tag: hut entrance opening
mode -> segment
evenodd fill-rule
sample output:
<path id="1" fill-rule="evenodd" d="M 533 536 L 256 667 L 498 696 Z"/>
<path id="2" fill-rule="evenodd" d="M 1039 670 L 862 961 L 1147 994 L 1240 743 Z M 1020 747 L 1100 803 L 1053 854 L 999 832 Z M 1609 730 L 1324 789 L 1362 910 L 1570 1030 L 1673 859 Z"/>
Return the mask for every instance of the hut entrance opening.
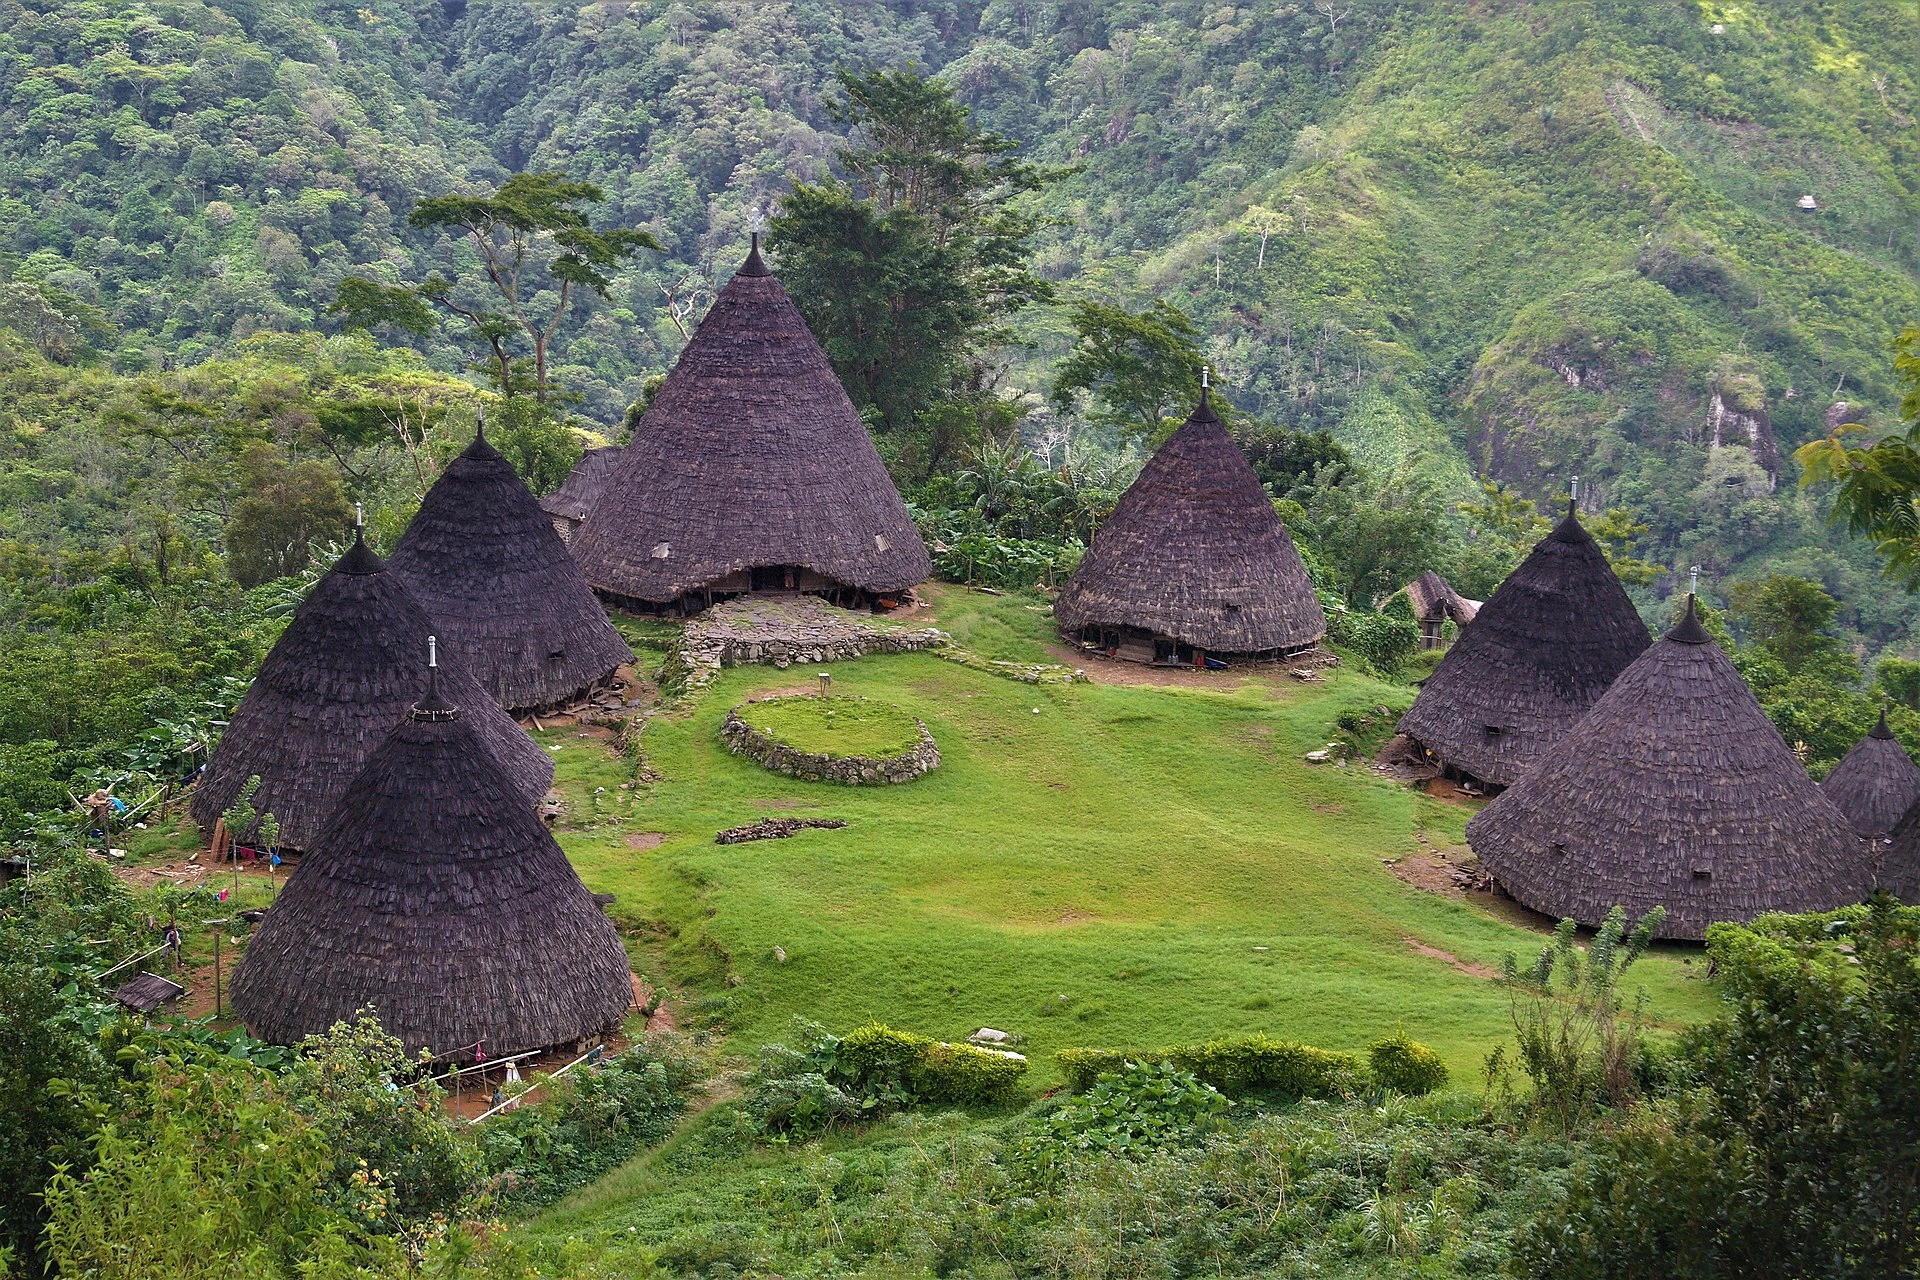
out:
<path id="1" fill-rule="evenodd" d="M 765 565 L 739 570 L 666 601 L 650 601 L 602 590 L 599 594 L 608 605 L 635 614 L 684 618 L 697 614 L 718 603 L 744 595 L 785 596 L 814 595 L 841 609 L 886 612 L 898 607 L 910 596 L 910 591 L 887 593 L 873 592 L 843 583 L 806 567 L 789 565 Z"/>
<path id="2" fill-rule="evenodd" d="M 1313 644 L 1248 653 L 1209 650 L 1168 635 L 1134 627 L 1090 623 L 1080 629 L 1079 639 L 1083 648 L 1116 660 L 1166 667 L 1186 667 L 1209 670 L 1223 670 L 1236 665 L 1284 660 L 1315 648 Z"/>

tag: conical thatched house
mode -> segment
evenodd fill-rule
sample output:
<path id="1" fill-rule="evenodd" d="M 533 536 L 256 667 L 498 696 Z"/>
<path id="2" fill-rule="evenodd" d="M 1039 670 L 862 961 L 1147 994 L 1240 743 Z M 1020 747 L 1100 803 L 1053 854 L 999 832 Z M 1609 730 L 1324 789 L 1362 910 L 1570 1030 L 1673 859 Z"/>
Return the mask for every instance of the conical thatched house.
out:
<path id="1" fill-rule="evenodd" d="M 253 774 L 263 779 L 251 803 L 258 813 L 272 813 L 280 824 L 279 843 L 290 849 L 306 850 L 339 795 L 370 754 L 408 711 L 419 691 L 419 659 L 433 630 L 426 614 L 358 536 L 355 544 L 311 591 L 264 662 L 197 785 L 190 812 L 203 829 L 213 826 Z M 493 704 L 464 670 L 452 664 L 444 673 L 448 694 L 472 707 L 473 731 L 487 741 L 529 813 L 553 779 L 552 759 L 504 712 Z"/>
<path id="2" fill-rule="evenodd" d="M 1055 602 L 1055 616 L 1064 634 L 1122 659 L 1192 665 L 1282 654 L 1312 646 L 1326 631 L 1325 615 L 1295 547 L 1252 468 L 1212 409 L 1206 391 L 1188 420 L 1156 452 L 1096 532 L 1086 554 Z"/>
<path id="3" fill-rule="evenodd" d="M 854 607 L 897 597 L 927 578 L 930 556 L 855 410 L 792 301 L 761 260 L 756 239 L 753 253 L 717 298 L 652 402 L 571 544 L 588 582 L 615 605 L 644 611 L 688 612 L 726 596 L 757 590 L 799 590 Z"/>
<path id="4" fill-rule="evenodd" d="M 1571 728 L 1623 670 L 1649 646 L 1650 635 L 1597 544 L 1571 511 L 1480 608 L 1430 676 L 1397 727 L 1450 771 L 1495 787 L 1510 785 L 1561 735 Z"/>
<path id="5" fill-rule="evenodd" d="M 1889 729 L 1883 709 L 1876 726 L 1834 767 L 1820 787 L 1863 839 L 1885 841 L 1920 796 L 1920 770 Z"/>
<path id="6" fill-rule="evenodd" d="M 622 451 L 618 445 L 587 449 L 561 486 L 539 502 L 542 509 L 548 514 L 556 531 L 564 541 L 570 541 L 617 467 Z"/>
<path id="7" fill-rule="evenodd" d="M 1738 673 L 1700 624 L 1690 599 L 1685 618 L 1622 673 L 1577 726 L 1559 738 L 1525 774 L 1467 824 L 1468 843 L 1508 894 L 1535 911 L 1596 926 L 1616 903 L 1634 917 L 1658 905 L 1667 909 L 1661 937 L 1699 940 L 1712 922 L 1747 920 L 1762 912 L 1827 910 L 1864 899 L 1873 884 L 1872 856 L 1781 738 Z"/>
<path id="8" fill-rule="evenodd" d="M 471 1058 L 477 1045 L 490 1057 L 577 1042 L 615 1028 L 633 999 L 629 964 L 615 928 L 580 880 L 467 710 L 443 698 L 436 683 L 366 761 L 248 946 L 231 986 L 234 1010 L 258 1035 L 291 1044 L 368 1008 L 413 1052 L 424 1049 L 437 1058 Z"/>
<path id="9" fill-rule="evenodd" d="M 1876 868 L 1876 887 L 1888 891 L 1908 905 L 1920 906 L 1920 803 L 1915 803 L 1896 824 L 1889 838 L 1879 848 L 1878 864 Z"/>
<path id="10" fill-rule="evenodd" d="M 442 646 L 498 704 L 519 715 L 562 706 L 607 680 L 633 655 L 613 627 L 545 513 L 510 462 L 490 446 L 482 431 L 435 483 L 389 559 L 390 568 L 432 620 Z"/>

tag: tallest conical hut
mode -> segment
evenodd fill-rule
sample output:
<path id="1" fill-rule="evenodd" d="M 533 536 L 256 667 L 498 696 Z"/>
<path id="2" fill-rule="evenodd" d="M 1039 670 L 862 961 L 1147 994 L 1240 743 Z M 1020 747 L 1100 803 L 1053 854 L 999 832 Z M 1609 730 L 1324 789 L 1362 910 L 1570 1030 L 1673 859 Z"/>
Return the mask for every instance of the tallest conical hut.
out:
<path id="1" fill-rule="evenodd" d="M 757 590 L 799 590 L 852 606 L 898 596 L 927 578 L 930 556 L 854 407 L 792 301 L 761 260 L 756 234 L 753 252 L 715 301 L 646 412 L 570 546 L 589 584 L 614 604 L 647 612 L 689 612 L 720 598 Z"/>
<path id="2" fill-rule="evenodd" d="M 1055 617 L 1064 634 L 1116 657 L 1151 662 L 1197 664 L 1206 660 L 1283 654 L 1312 645 L 1326 632 L 1325 615 L 1298 552 L 1253 469 L 1212 408 L 1206 389 L 1189 419 L 1162 444 L 1096 532 L 1083 559 L 1055 602 Z"/>
<path id="3" fill-rule="evenodd" d="M 1453 772 L 1493 786 L 1509 786 L 1559 737 L 1573 727 L 1615 679 L 1650 645 L 1650 635 L 1599 546 L 1571 510 L 1483 604 L 1428 679 L 1397 728 Z"/>
<path id="4" fill-rule="evenodd" d="M 606 683 L 633 654 L 611 625 L 552 523 L 511 463 L 489 444 L 482 425 L 467 449 L 447 467 L 428 493 L 387 563 L 434 622 L 441 643 L 501 706 L 517 715 L 557 708 Z"/>
<path id="5" fill-rule="evenodd" d="M 1872 888 L 1874 868 L 1869 848 L 1807 774 L 1733 666 L 1704 630 L 1690 596 L 1683 620 L 1624 671 L 1575 728 L 1560 737 L 1524 775 L 1471 820 L 1466 829 L 1469 844 L 1500 885 L 1518 901 L 1537 911 L 1596 927 L 1616 904 L 1634 918 L 1657 906 L 1666 909 L 1660 937 L 1699 940 L 1712 922 L 1748 920 L 1765 911 L 1825 911 L 1860 901 Z"/>

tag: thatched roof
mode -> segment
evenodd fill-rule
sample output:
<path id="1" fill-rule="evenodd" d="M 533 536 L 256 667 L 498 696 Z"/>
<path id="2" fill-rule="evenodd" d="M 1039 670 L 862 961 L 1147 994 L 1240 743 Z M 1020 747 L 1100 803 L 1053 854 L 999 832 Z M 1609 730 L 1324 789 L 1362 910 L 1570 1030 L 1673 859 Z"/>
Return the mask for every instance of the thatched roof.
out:
<path id="1" fill-rule="evenodd" d="M 1876 725 L 1833 769 L 1821 785 L 1823 791 L 1863 839 L 1885 840 L 1920 797 L 1920 769 L 1888 728 L 1884 709 Z"/>
<path id="2" fill-rule="evenodd" d="M 622 452 L 619 446 L 605 446 L 586 450 L 579 461 L 559 487 L 540 501 L 540 507 L 551 516 L 576 524 L 583 521 L 608 479 L 617 468 Z"/>
<path id="3" fill-rule="evenodd" d="M 1428 569 L 1403 588 L 1416 617 L 1422 619 L 1449 618 L 1460 628 L 1474 620 L 1481 603 L 1461 596 L 1441 574 Z"/>
<path id="4" fill-rule="evenodd" d="M 519 714 L 566 704 L 633 658 L 556 531 L 513 466 L 486 441 L 483 430 L 435 483 L 389 560 L 390 568 L 433 621 L 443 650 L 453 655 L 499 705 Z"/>
<path id="5" fill-rule="evenodd" d="M 1427 681 L 1397 728 L 1436 754 L 1445 764 L 1491 785 L 1510 785 L 1561 735 L 1571 728 L 1612 682 L 1650 643 L 1649 633 L 1598 546 L 1571 511 L 1480 608 Z"/>
<path id="6" fill-rule="evenodd" d="M 1920 803 L 1915 803 L 1895 826 L 1887 842 L 1881 846 L 1875 887 L 1888 891 L 1908 905 L 1920 906 Z"/>
<path id="7" fill-rule="evenodd" d="M 233 1010 L 260 1035 L 290 1044 L 370 1007 L 410 1051 L 465 1058 L 480 1041 L 489 1057 L 552 1046 L 600 1034 L 616 1025 L 632 1001 L 630 968 L 618 934 L 465 710 L 455 708 L 435 686 L 369 757 L 256 932 L 232 981 Z"/>
<path id="8" fill-rule="evenodd" d="M 1296 549 L 1246 457 L 1214 413 L 1206 392 L 1188 420 L 1159 448 L 1095 534 L 1085 556 L 1055 602 L 1055 617 L 1069 634 L 1091 624 L 1139 628 L 1218 653 L 1253 653 L 1307 646 L 1325 633 L 1326 618 Z"/>
<path id="9" fill-rule="evenodd" d="M 1577 726 L 1548 748 L 1539 761 L 1468 824 L 1467 841 L 1512 897 L 1535 910 L 1596 926 L 1616 903 L 1635 917 L 1657 905 L 1667 908 L 1661 937 L 1699 939 L 1712 921 L 1744 921 L 1766 910 L 1821 911 L 1860 901 L 1872 887 L 1872 855 L 1789 749 L 1735 669 L 1701 626 L 1690 601 L 1684 619 L 1621 674 Z"/>
<path id="10" fill-rule="evenodd" d="M 931 569 L 927 550 L 853 406 L 823 352 L 782 287 L 760 260 L 757 243 L 752 255 L 717 298 L 639 423 L 571 547 L 591 585 L 615 597 L 662 604 L 752 567 L 794 566 L 869 592 L 901 592 L 923 581 Z"/>
<path id="11" fill-rule="evenodd" d="M 363 541 L 357 542 L 313 588 L 262 665 L 196 787 L 190 811 L 203 828 L 213 826 L 252 774 L 263 778 L 252 806 L 277 818 L 282 846 L 306 850 L 340 793 L 371 752 L 408 711 L 419 691 L 419 655 L 426 652 L 433 628 L 426 614 Z M 475 731 L 488 741 L 529 810 L 552 782 L 553 761 L 512 719 L 489 700 L 463 668 L 451 663 L 443 674 L 449 695 L 473 707 Z"/>

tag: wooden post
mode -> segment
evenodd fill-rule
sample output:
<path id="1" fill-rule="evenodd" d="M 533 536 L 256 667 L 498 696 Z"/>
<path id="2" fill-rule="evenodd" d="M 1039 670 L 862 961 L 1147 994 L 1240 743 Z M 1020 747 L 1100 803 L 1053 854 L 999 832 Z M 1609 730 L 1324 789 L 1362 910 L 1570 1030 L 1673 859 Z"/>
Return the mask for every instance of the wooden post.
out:
<path id="1" fill-rule="evenodd" d="M 224 923 L 218 923 L 214 934 L 215 952 L 216 1019 L 223 1017 L 223 997 L 221 981 L 221 938 L 224 928 Z"/>

